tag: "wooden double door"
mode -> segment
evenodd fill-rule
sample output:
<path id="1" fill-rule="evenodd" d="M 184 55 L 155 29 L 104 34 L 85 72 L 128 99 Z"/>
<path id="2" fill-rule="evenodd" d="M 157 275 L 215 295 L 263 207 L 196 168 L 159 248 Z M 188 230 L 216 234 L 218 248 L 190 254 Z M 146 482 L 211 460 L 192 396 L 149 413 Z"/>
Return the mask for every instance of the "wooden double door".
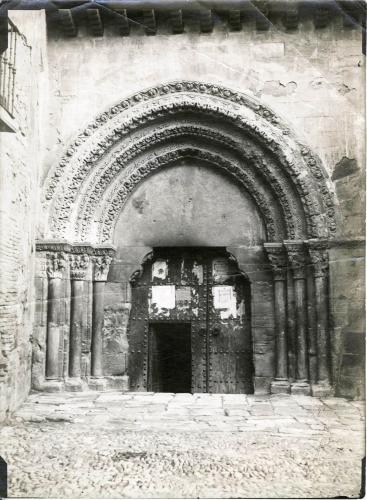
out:
<path id="1" fill-rule="evenodd" d="M 240 271 L 234 258 L 222 248 L 157 248 L 144 260 L 141 271 L 135 274 L 131 281 L 132 289 L 132 306 L 128 328 L 129 356 L 128 370 L 131 390 L 137 391 L 174 392 L 249 393 L 253 393 L 253 371 L 251 325 L 251 297 L 250 284 Z"/>

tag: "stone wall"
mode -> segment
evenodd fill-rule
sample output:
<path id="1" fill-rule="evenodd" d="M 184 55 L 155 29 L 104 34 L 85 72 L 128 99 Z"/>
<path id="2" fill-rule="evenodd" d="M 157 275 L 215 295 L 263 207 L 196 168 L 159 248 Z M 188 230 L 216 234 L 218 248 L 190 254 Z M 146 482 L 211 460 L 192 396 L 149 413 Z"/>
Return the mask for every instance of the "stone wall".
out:
<path id="1" fill-rule="evenodd" d="M 163 30 L 155 36 L 144 36 L 134 26 L 130 37 L 117 37 L 107 26 L 103 37 L 95 38 L 86 35 L 82 26 L 77 38 L 67 39 L 56 33 L 51 33 L 48 41 L 50 74 L 48 151 L 44 163 L 44 177 L 52 164 L 59 159 L 75 136 L 98 114 L 123 98 L 144 88 L 172 80 L 191 79 L 223 85 L 235 90 L 243 91 L 272 107 L 278 115 L 288 121 L 290 128 L 320 156 L 334 186 L 340 211 L 338 238 L 354 238 L 364 236 L 364 171 L 364 88 L 365 60 L 362 54 L 362 38 L 360 30 L 344 28 L 341 19 L 335 19 L 327 28 L 316 30 L 311 20 L 302 21 L 296 31 L 286 32 L 282 26 L 275 25 L 266 33 L 247 28 L 240 32 L 228 32 L 227 28 L 216 22 L 213 34 L 194 33 L 189 26 L 184 34 L 172 36 Z M 360 349 L 362 335 L 356 336 L 356 332 L 364 332 L 363 305 L 363 285 L 354 288 L 355 280 L 361 282 L 363 274 L 363 251 L 356 260 L 347 258 L 339 250 L 332 250 L 330 267 L 332 343 L 334 347 L 333 372 L 339 395 L 355 396 L 362 393 L 361 385 L 350 382 L 356 379 L 361 380 L 362 363 L 359 357 L 349 358 L 345 356 Z M 149 230 L 146 226 L 127 222 L 132 212 L 139 214 L 141 219 L 152 215 L 138 189 L 121 216 L 126 219 L 121 239 L 127 241 L 130 229 Z M 139 263 L 147 249 L 143 243 L 119 256 L 119 265 L 130 269 Z M 121 321 L 125 313 L 115 302 L 111 283 L 107 286 L 111 303 L 105 304 L 109 328 Z M 126 292 L 126 276 L 117 280 Z M 179 209 L 188 211 L 188 203 L 179 202 Z M 353 289 L 353 297 L 345 291 L 340 299 L 340 287 L 344 290 Z M 209 210 L 206 216 L 208 224 L 212 224 L 212 215 Z M 342 302 L 350 304 L 342 309 L 342 315 L 339 307 Z M 344 361 L 350 365 L 344 369 Z"/>
<path id="2" fill-rule="evenodd" d="M 115 102 L 148 86 L 176 79 L 191 79 L 220 84 L 251 94 L 270 106 L 290 123 L 290 127 L 321 157 L 334 185 L 340 208 L 339 238 L 351 238 L 364 236 L 364 195 L 362 190 L 364 157 L 364 57 L 361 51 L 361 32 L 344 28 L 341 19 L 337 19 L 327 28 L 316 31 L 311 21 L 300 23 L 298 31 L 285 33 L 283 28 L 276 26 L 264 33 L 248 29 L 235 33 L 230 33 L 217 23 L 212 34 L 187 33 L 175 36 L 164 34 L 148 37 L 133 31 L 129 37 L 119 38 L 107 31 L 102 38 L 85 37 L 81 29 L 79 37 L 69 40 L 52 33 L 49 42 L 49 51 L 51 75 L 49 152 L 46 158 L 45 171 L 63 152 L 67 143 L 96 115 Z M 350 381 L 357 377 L 360 381 L 361 359 L 346 358 L 341 349 L 352 342 L 354 351 L 360 350 L 361 334 L 356 338 L 356 332 L 364 332 L 363 309 L 363 286 L 354 288 L 355 280 L 361 281 L 363 274 L 363 254 L 357 259 L 347 258 L 338 251 L 331 251 L 331 302 L 332 342 L 335 346 L 333 371 L 340 396 L 361 394 L 361 386 L 351 388 Z M 145 213 L 144 202 L 137 193 L 131 202 L 131 209 Z M 141 259 L 145 250 L 125 255 L 126 262 Z M 353 289 L 353 299 L 345 291 L 341 300 L 339 289 L 343 282 L 342 290 Z M 340 378 L 348 371 L 349 386 Z M 341 366 L 343 360 L 350 365 L 345 370 Z M 340 311 L 341 302 L 350 304 Z M 128 207 L 121 217 L 127 217 Z M 208 211 L 208 224 L 212 216 Z"/>
<path id="3" fill-rule="evenodd" d="M 20 33 L 17 37 L 14 120 L 15 132 L 0 132 L 0 139 L 0 332 L 0 420 L 21 403 L 30 390 L 31 358 L 31 340 L 34 316 L 34 278 L 35 234 L 39 211 L 39 178 L 43 147 L 42 134 L 43 99 L 46 93 L 47 79 L 46 32 L 44 11 L 30 11 L 28 12 L 12 12 L 10 16 Z"/>
<path id="4" fill-rule="evenodd" d="M 162 29 L 156 36 L 145 36 L 134 26 L 130 37 L 118 37 L 107 26 L 103 37 L 91 37 L 82 26 L 77 38 L 69 39 L 50 30 L 46 49 L 46 29 L 43 11 L 11 12 L 23 35 L 19 38 L 15 121 L 18 126 L 16 133 L 0 133 L 1 185 L 0 239 L 1 259 L 1 341 L 3 346 L 0 362 L 0 418 L 24 398 L 30 387 L 31 336 L 34 313 L 33 277 L 35 236 L 42 238 L 43 215 L 39 206 L 39 178 L 44 179 L 50 167 L 56 163 L 79 132 L 101 112 L 122 99 L 149 86 L 173 80 L 189 79 L 222 85 L 245 93 L 272 107 L 277 114 L 288 122 L 291 129 L 320 156 L 334 186 L 340 210 L 338 239 L 351 239 L 364 236 L 364 114 L 365 65 L 360 30 L 343 28 L 342 19 L 336 19 L 326 28 L 315 30 L 311 20 L 302 21 L 296 31 L 286 31 L 276 24 L 266 33 L 245 27 L 241 32 L 231 32 L 218 22 L 212 34 L 196 33 L 188 27 L 184 34 L 170 35 Z M 200 196 L 196 193 L 191 201 L 178 198 L 171 201 L 181 218 L 168 219 L 167 199 L 159 201 L 153 211 L 146 203 L 144 185 L 154 186 L 153 176 L 137 189 L 124 210 L 116 234 L 119 251 L 117 262 L 110 272 L 105 301 L 105 363 L 111 375 L 119 375 L 126 349 L 124 332 L 129 312 L 128 277 L 156 241 L 149 237 L 147 221 L 156 212 L 165 215 L 161 242 L 167 227 L 183 221 L 188 229 L 197 235 L 207 226 L 213 226 L 206 244 L 215 232 L 212 209 L 208 209 L 199 225 L 192 215 L 191 206 Z M 364 252 L 361 246 L 358 251 L 339 246 L 330 251 L 330 289 L 334 379 L 338 395 L 358 397 L 362 394 L 363 362 L 360 353 L 364 343 L 363 286 Z M 268 365 L 263 367 L 264 378 L 272 373 L 269 367 L 273 364 L 271 330 L 273 323 L 270 298 L 272 294 L 270 277 L 261 279 L 262 267 L 257 244 L 263 241 L 262 235 L 248 238 L 247 247 L 253 246 L 253 255 L 237 241 L 231 239 L 234 221 L 241 214 L 227 213 L 231 208 L 225 208 L 229 233 L 223 233 L 223 223 L 217 231 L 216 244 L 226 246 L 236 257 L 241 268 L 258 273 L 257 308 L 252 318 L 269 342 L 255 347 L 255 356 L 268 357 Z M 47 297 L 46 282 L 43 278 L 38 281 L 40 297 L 36 327 L 46 336 L 45 301 Z M 237 196 L 222 187 L 221 196 L 211 197 L 216 201 Z M 43 366 L 42 351 L 35 346 L 35 356 L 39 357 L 39 366 Z M 145 233 L 147 241 L 135 241 L 138 233 Z M 249 212 L 256 223 L 256 213 L 248 206 Z M 247 204 L 245 197 L 232 205 Z M 239 224 L 242 237 L 247 231 Z M 172 239 L 179 242 L 178 233 Z"/>
<path id="5" fill-rule="evenodd" d="M 190 79 L 226 86 L 234 90 L 243 91 L 272 107 L 277 114 L 287 120 L 295 133 L 309 144 L 313 151 L 320 155 L 330 175 L 337 179 L 356 179 L 363 165 L 363 141 L 359 140 L 364 130 L 364 61 L 360 31 L 343 28 L 341 19 L 337 19 L 327 29 L 315 30 L 311 21 L 301 22 L 298 30 L 289 32 L 276 25 L 267 32 L 259 32 L 248 27 L 239 32 L 230 32 L 216 23 L 213 34 L 187 33 L 176 35 L 158 34 L 154 36 L 146 36 L 133 31 L 129 37 L 116 37 L 106 29 L 104 37 L 95 38 L 85 35 L 81 27 L 79 37 L 71 39 L 52 33 L 49 38 L 50 82 L 50 124 L 48 141 L 50 149 L 45 162 L 46 171 L 65 150 L 67 145 L 96 115 L 127 96 L 148 87 L 171 80 Z M 349 207 L 348 216 L 352 214 L 361 223 L 361 207 Z M 341 200 L 353 200 L 349 192 L 343 194 L 341 185 L 338 194 Z M 353 168 L 343 166 L 351 159 Z"/>

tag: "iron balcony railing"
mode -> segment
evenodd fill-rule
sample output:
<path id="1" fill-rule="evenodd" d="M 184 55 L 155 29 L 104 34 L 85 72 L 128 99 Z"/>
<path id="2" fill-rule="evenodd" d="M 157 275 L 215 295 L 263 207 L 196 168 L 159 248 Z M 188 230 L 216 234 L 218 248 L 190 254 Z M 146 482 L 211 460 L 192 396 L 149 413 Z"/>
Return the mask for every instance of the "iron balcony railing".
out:
<path id="1" fill-rule="evenodd" d="M 12 117 L 14 113 L 14 101 L 15 85 L 16 63 L 16 50 L 18 30 L 14 24 L 8 19 L 8 41 L 7 48 L 4 52 L 0 53 L 0 104 Z"/>

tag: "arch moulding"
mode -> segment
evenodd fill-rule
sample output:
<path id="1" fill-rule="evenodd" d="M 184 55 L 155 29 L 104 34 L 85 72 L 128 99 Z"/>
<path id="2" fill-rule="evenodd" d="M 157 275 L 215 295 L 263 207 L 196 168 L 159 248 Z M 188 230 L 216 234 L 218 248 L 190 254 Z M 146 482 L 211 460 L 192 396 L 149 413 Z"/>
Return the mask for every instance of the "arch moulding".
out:
<path id="1" fill-rule="evenodd" d="M 251 198 L 261 217 L 266 231 L 266 241 L 262 252 L 263 268 L 273 294 L 273 302 L 267 301 L 267 308 L 273 309 L 274 323 L 272 341 L 275 346 L 275 366 L 268 368 L 270 375 L 256 377 L 267 380 L 267 391 L 322 395 L 329 394 L 331 389 L 330 342 L 326 296 L 328 283 L 328 241 L 337 234 L 336 213 L 332 186 L 319 158 L 293 134 L 290 127 L 268 108 L 247 95 L 204 82 L 181 81 L 159 85 L 128 97 L 101 114 L 80 133 L 57 164 L 50 169 L 43 186 L 42 202 L 44 213 L 43 241 L 37 243 L 41 277 L 48 292 L 48 308 L 44 338 L 46 359 L 35 352 L 33 372 L 35 388 L 76 387 L 82 387 L 81 376 L 86 366 L 92 379 L 89 383 L 98 388 L 103 374 L 102 351 L 104 309 L 103 292 L 115 251 L 113 246 L 115 226 L 126 202 L 139 184 L 156 173 L 184 162 L 204 165 L 230 176 Z M 57 309 L 69 287 L 72 318 Z M 88 295 L 90 318 L 89 325 L 84 325 L 85 315 L 83 294 Z M 87 360 L 82 368 L 82 344 L 91 338 L 90 353 L 84 353 Z M 295 325 L 288 327 L 287 316 L 294 307 Z M 261 327 L 254 325 L 254 340 L 261 339 Z M 293 354 L 289 356 L 287 340 L 294 339 Z M 308 325 L 308 312 L 314 310 L 315 323 Z M 310 283 L 315 291 L 314 298 L 306 290 Z M 288 299 L 288 290 L 292 290 L 293 301 Z M 56 329 L 52 318 L 60 318 Z"/>
<path id="2" fill-rule="evenodd" d="M 68 149 L 57 165 L 51 168 L 43 187 L 43 206 L 46 216 L 43 231 L 45 239 L 108 244 L 112 242 L 114 226 L 124 203 L 138 184 L 149 175 L 174 163 L 182 151 L 183 139 L 187 149 L 196 149 L 197 154 L 215 167 L 231 173 L 232 177 L 246 189 L 258 207 L 267 228 L 267 241 L 280 241 L 287 239 L 332 238 L 336 231 L 334 198 L 329 180 L 319 158 L 297 139 L 287 125 L 269 109 L 249 96 L 215 85 L 197 82 L 180 81 L 158 86 L 138 93 L 122 101 L 100 115 L 82 131 Z M 275 207 L 266 207 L 271 199 Z M 272 221 L 270 212 L 274 212 L 276 221 Z M 159 154 L 164 144 L 167 149 Z M 212 161 L 215 155 L 218 161 Z"/>

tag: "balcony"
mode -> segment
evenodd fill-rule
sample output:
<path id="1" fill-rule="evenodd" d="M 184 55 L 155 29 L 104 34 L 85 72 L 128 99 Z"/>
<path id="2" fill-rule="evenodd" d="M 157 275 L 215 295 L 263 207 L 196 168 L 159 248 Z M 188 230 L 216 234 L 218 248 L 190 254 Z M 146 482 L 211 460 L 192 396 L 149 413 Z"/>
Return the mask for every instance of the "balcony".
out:
<path id="1" fill-rule="evenodd" d="M 15 87 L 16 65 L 16 60 L 17 38 L 19 33 L 16 27 L 9 19 L 2 20 L 6 28 L 1 30 L 4 37 L 0 46 L 0 132 L 14 132 L 14 101 Z"/>

